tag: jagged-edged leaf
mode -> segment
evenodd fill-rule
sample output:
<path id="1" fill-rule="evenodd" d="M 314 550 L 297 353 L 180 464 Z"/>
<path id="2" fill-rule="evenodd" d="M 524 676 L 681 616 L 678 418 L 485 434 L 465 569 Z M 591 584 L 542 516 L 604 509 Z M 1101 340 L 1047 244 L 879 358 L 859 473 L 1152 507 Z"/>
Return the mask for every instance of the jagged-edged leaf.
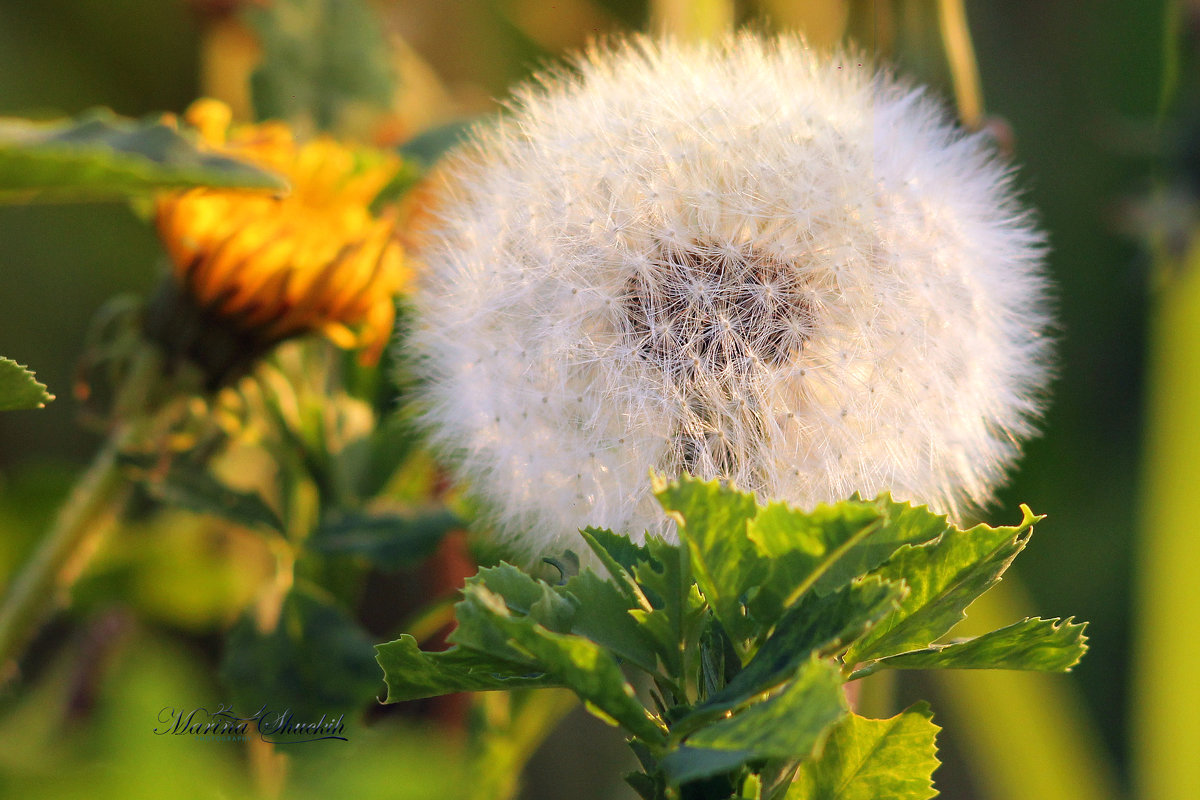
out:
<path id="1" fill-rule="evenodd" d="M 967 606 L 996 583 L 1015 557 L 1026 545 L 1033 525 L 1039 518 L 1022 505 L 1023 520 L 1018 526 L 993 528 L 982 524 L 966 531 L 949 530 L 936 540 L 923 545 L 902 547 L 877 573 L 885 579 L 905 582 L 910 590 L 898 609 L 853 646 L 847 656 L 848 663 L 859 663 L 927 647 L 964 618 Z"/>
<path id="2" fill-rule="evenodd" d="M 717 481 L 703 482 L 685 475 L 678 480 L 667 483 L 661 477 L 655 476 L 655 493 L 664 509 L 679 523 L 681 540 L 687 545 L 692 574 L 701 592 L 736 645 L 739 641 L 753 638 L 757 632 L 755 624 L 746 613 L 744 601 L 748 592 L 759 585 L 767 573 L 768 563 L 747 535 L 747 524 L 760 512 L 754 496 L 724 488 Z"/>
<path id="3" fill-rule="evenodd" d="M 278 0 L 248 10 L 247 17 L 259 38 L 263 54 L 260 66 L 250 79 L 256 111 L 261 119 L 278 118 L 313 124 L 320 130 L 335 130 L 347 121 L 346 116 L 364 107 L 386 108 L 390 104 L 397 80 L 382 23 L 365 0 Z"/>
<path id="4" fill-rule="evenodd" d="M 16 410 L 41 408 L 55 396 L 49 393 L 46 386 L 37 381 L 33 372 L 9 358 L 0 357 L 0 410 Z"/>
<path id="5" fill-rule="evenodd" d="M 650 612 L 634 608 L 630 613 L 656 642 L 670 675 L 681 675 L 683 649 L 696 642 L 699 635 L 706 604 L 697 586 L 690 576 L 689 557 L 686 548 L 652 537 L 647 539 L 644 548 L 651 558 L 633 567 L 634 575 L 638 588 L 654 607 Z"/>
<path id="6" fill-rule="evenodd" d="M 612 655 L 596 643 L 579 636 L 552 631 L 529 617 L 511 614 L 502 599 L 480 584 L 473 584 L 466 589 L 467 599 L 458 607 L 471 606 L 487 610 L 489 623 L 511 648 L 528 654 L 530 661 L 556 682 L 571 689 L 605 716 L 625 727 L 628 731 L 647 741 L 654 742 L 665 740 L 665 734 L 661 726 L 644 708 Z M 453 637 L 457 642 L 459 630 Z"/>
<path id="7" fill-rule="evenodd" d="M 768 504 L 748 523 L 747 535 L 770 561 L 768 573 L 751 602 L 751 609 L 764 626 L 772 625 L 783 611 L 819 580 L 837 560 L 879 528 L 882 515 L 875 507 L 866 503 L 848 501 L 833 505 L 821 505 L 806 513 L 779 502 Z"/>
<path id="8" fill-rule="evenodd" d="M 883 521 L 881 526 L 866 537 L 853 543 L 828 569 L 817 582 L 815 588 L 818 593 L 825 593 L 880 566 L 904 545 L 917 545 L 932 541 L 953 527 L 943 515 L 934 514 L 925 506 L 915 506 L 905 503 L 898 503 L 885 493 L 870 502 L 880 512 Z"/>
<path id="9" fill-rule="evenodd" d="M 888 613 L 904 594 L 903 586 L 872 577 L 844 587 L 836 592 L 822 597 L 811 593 L 787 614 L 748 664 L 723 689 L 695 708 L 694 714 L 702 718 L 737 707 L 791 679 L 814 655 L 825 656 L 831 655 Z M 687 725 L 686 719 L 679 724 Z"/>
<path id="10" fill-rule="evenodd" d="M 310 549 L 324 554 L 361 556 L 373 564 L 385 569 L 395 569 L 422 560 L 431 554 L 449 531 L 463 527 L 466 523 L 451 511 L 440 509 L 433 511 L 408 515 L 351 512 L 321 523 L 305 543 Z"/>
<path id="11" fill-rule="evenodd" d="M 580 531 L 587 544 L 608 572 L 630 604 L 640 605 L 644 608 L 649 607 L 649 601 L 635 579 L 632 571 L 637 564 L 651 561 L 648 551 L 634 543 L 629 537 L 618 535 L 609 530 L 589 527 Z"/>
<path id="12" fill-rule="evenodd" d="M 175 460 L 164 473 L 157 472 L 155 456 L 124 453 L 119 457 L 122 464 L 137 468 L 146 487 L 152 495 L 164 503 L 202 514 L 209 514 L 249 527 L 264 528 L 280 534 L 285 532 L 284 523 L 270 505 L 258 493 L 236 490 L 221 482 L 204 464 L 183 459 Z"/>
<path id="13" fill-rule="evenodd" d="M 827 732 L 847 711 L 842 691 L 843 679 L 839 669 L 833 663 L 813 658 L 799 669 L 794 680 L 781 692 L 730 717 L 708 725 L 693 733 L 685 742 L 687 747 L 748 753 L 752 759 L 795 759 L 807 757 Z M 675 771 L 667 770 L 673 780 L 682 780 Z"/>
<path id="14" fill-rule="evenodd" d="M 585 570 L 568 581 L 562 590 L 577 602 L 571 622 L 571 632 L 588 638 L 609 649 L 622 660 L 637 666 L 647 672 L 655 672 L 658 662 L 658 649 L 655 639 L 629 612 L 635 607 L 612 580 L 606 581 L 591 570 Z"/>
<path id="15" fill-rule="evenodd" d="M 276 624 L 265 632 L 260 630 L 257 614 L 249 611 L 229 632 L 221 668 L 221 677 L 233 699 L 235 708 L 250 713 L 266 704 L 270 710 L 281 713 L 290 708 L 297 720 L 316 720 L 323 714 L 332 715 L 364 706 L 373 701 L 379 691 L 379 672 L 370 638 L 346 611 L 321 596 L 296 587 L 284 599 Z"/>
<path id="16" fill-rule="evenodd" d="M 455 692 L 497 690 L 532 687 L 549 687 L 559 685 L 542 673 L 532 672 L 522 665 L 508 663 L 489 655 L 461 647 L 455 647 L 439 652 L 422 652 L 413 636 L 403 635 L 397 640 L 376 646 L 376 658 L 383 671 L 388 690 L 385 702 L 390 703 L 438 696 Z"/>
<path id="17" fill-rule="evenodd" d="M 786 796 L 787 800 L 926 800 L 937 795 L 932 783 L 932 775 L 939 765 L 934 737 L 940 729 L 931 720 L 932 715 L 926 703 L 918 703 L 895 717 L 877 720 L 850 714 L 835 727 L 825 743 L 820 757 L 803 762 Z"/>
<path id="18" fill-rule="evenodd" d="M 1067 672 L 1077 663 L 1087 650 L 1085 631 L 1086 623 L 1078 624 L 1071 620 L 1028 618 L 1017 623 L 974 638 L 944 644 L 883 659 L 878 664 L 883 667 L 909 669 L 951 668 L 956 669 L 999 669 Z"/>
<path id="19" fill-rule="evenodd" d="M 111 199 L 164 189 L 202 186 L 282 190 L 288 187 L 281 178 L 245 162 L 199 150 L 188 137 L 161 121 L 138 121 L 122 118 L 105 109 L 92 110 L 75 119 L 41 124 L 18 119 L 0 119 L 0 201 Z"/>

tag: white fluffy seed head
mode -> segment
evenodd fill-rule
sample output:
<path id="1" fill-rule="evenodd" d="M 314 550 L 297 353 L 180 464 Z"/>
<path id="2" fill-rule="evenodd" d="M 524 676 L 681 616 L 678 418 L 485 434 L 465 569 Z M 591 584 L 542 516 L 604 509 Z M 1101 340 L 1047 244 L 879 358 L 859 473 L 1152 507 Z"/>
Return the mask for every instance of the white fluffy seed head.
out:
<path id="1" fill-rule="evenodd" d="M 951 513 L 986 500 L 1030 431 L 1047 379 L 1048 338 L 1042 237 L 1014 198 L 1008 169 L 996 160 L 984 139 L 958 130 L 938 102 L 853 58 L 819 56 L 798 39 L 741 36 L 710 46 L 636 40 L 593 50 L 567 70 L 546 75 L 516 91 L 511 114 L 482 131 L 445 164 L 435 205 L 439 219 L 416 249 L 425 277 L 414 344 L 424 382 L 424 420 L 432 438 L 494 515 L 498 532 L 525 555 L 578 546 L 577 529 L 593 524 L 640 537 L 644 531 L 674 535 L 650 494 L 649 471 L 726 478 L 736 486 L 804 506 L 883 491 Z"/>

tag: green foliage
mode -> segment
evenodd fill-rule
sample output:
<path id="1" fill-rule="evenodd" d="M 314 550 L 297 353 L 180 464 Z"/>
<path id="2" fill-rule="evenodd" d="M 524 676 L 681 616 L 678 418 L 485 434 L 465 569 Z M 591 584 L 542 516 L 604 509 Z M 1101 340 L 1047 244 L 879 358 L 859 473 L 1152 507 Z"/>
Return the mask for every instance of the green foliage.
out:
<path id="1" fill-rule="evenodd" d="M 881 798 L 908 798 L 924 800 L 937 794 L 928 778 L 937 767 L 935 736 L 939 729 L 932 721 L 932 713 L 926 704 L 920 703 L 893 718 L 874 721 L 851 713 L 833 729 L 825 743 L 821 758 L 809 760 L 802 764 L 786 797 L 790 800 L 877 800 Z"/>
<path id="2" fill-rule="evenodd" d="M 337 130 L 347 123 L 347 116 L 364 107 L 386 108 L 391 102 L 396 80 L 381 22 L 364 0 L 277 0 L 267 5 L 247 11 L 247 17 L 258 35 L 264 55 L 260 66 L 251 79 L 255 107 L 261 119 L 281 118 L 297 124 L 307 123 L 321 130 Z"/>
<path id="3" fill-rule="evenodd" d="M 316 721 L 323 714 L 329 717 L 359 709 L 379 691 L 378 671 L 373 662 L 369 637 L 344 610 L 318 594 L 295 587 L 283 599 L 277 622 L 267 630 L 262 630 L 254 612 L 247 613 L 229 633 L 221 670 L 222 679 L 231 693 L 234 707 L 252 711 L 266 705 L 269 711 L 280 712 L 290 709 L 297 720 Z"/>
<path id="4" fill-rule="evenodd" d="M 37 381 L 33 372 L 9 358 L 0 357 L 0 410 L 15 410 L 40 408 L 55 398 L 47 390 L 46 386 Z"/>
<path id="5" fill-rule="evenodd" d="M 285 181 L 255 166 L 231 158 L 199 150 L 187 136 L 159 120 L 136 121 L 119 117 L 105 109 L 96 109 L 74 119 L 50 123 L 35 123 L 18 119 L 0 119 L 0 202 L 114 199 L 165 189 L 204 186 L 274 190 L 287 189 Z"/>
<path id="6" fill-rule="evenodd" d="M 881 797 L 920 800 L 932 796 L 936 728 L 922 705 L 886 721 L 860 718 L 846 709 L 844 684 L 886 668 L 1009 668 L 1066 671 L 1085 650 L 1081 624 L 1032 618 L 965 642 L 939 643 L 971 602 L 993 585 L 1023 547 L 1037 518 L 1025 509 L 1019 526 L 961 531 L 930 511 L 881 498 L 868 502 L 856 499 L 804 513 L 780 504 L 759 507 L 751 495 L 687 478 L 655 485 L 660 504 L 679 522 L 680 545 L 651 538 L 642 546 L 609 531 L 589 529 L 581 533 L 608 576 L 586 570 L 554 586 L 507 564 L 483 570 L 469 581 L 458 606 L 451 650 L 424 654 L 410 636 L 376 647 L 389 688 L 389 702 L 454 692 L 564 685 L 585 700 L 594 714 L 624 728 L 644 770 L 627 778 L 643 799 L 732 798 L 843 799 Z M 632 674 L 641 672 L 650 683 L 647 695 L 638 696 Z"/>
<path id="7" fill-rule="evenodd" d="M 311 551 L 328 555 L 352 555 L 364 557 L 369 562 L 384 569 L 395 569 L 415 563 L 431 555 L 449 530 L 463 527 L 466 523 L 454 513 L 444 509 L 432 511 L 409 515 L 357 512 L 348 512 L 321 523 L 304 543 Z"/>
<path id="8" fill-rule="evenodd" d="M 280 534 L 284 534 L 284 525 L 279 516 L 258 493 L 235 490 L 221 482 L 201 459 L 178 458 L 170 462 L 165 469 L 160 469 L 155 456 L 125 453 L 118 457 L 122 464 L 139 472 L 142 484 L 154 497 L 164 503 L 197 513 L 215 516 L 245 527 L 256 528 Z"/>

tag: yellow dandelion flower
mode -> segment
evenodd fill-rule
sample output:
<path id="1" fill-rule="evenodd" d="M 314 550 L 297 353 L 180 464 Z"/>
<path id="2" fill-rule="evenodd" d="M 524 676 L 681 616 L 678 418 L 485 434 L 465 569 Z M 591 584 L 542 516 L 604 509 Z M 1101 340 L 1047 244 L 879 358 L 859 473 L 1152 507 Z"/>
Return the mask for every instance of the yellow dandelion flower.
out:
<path id="1" fill-rule="evenodd" d="M 270 168 L 287 178 L 292 190 L 282 196 L 241 190 L 196 189 L 162 196 L 156 206 L 157 227 L 171 259 L 176 286 L 170 291 L 170 313 L 159 313 L 147 326 L 168 348 L 197 360 L 217 382 L 255 359 L 279 341 L 311 332 L 320 333 L 342 348 L 362 348 L 364 362 L 377 362 L 394 326 L 394 296 L 408 285 L 411 275 L 396 236 L 395 213 L 372 214 L 370 204 L 401 167 L 398 159 L 377 151 L 350 150 L 325 136 L 300 144 L 282 122 L 232 127 L 230 109 L 218 101 L 200 100 L 184 116 L 212 149 Z M 218 342 L 182 328 L 219 328 Z M 188 306 L 181 317 L 180 300 Z"/>

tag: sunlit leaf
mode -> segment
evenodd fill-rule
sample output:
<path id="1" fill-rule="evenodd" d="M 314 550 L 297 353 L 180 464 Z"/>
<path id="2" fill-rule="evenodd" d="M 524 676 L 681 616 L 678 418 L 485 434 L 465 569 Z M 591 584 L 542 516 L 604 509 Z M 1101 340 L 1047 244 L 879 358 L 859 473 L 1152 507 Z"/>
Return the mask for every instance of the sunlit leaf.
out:
<path id="1" fill-rule="evenodd" d="M 697 586 L 733 640 L 752 639 L 756 633 L 753 622 L 746 614 L 744 599 L 751 588 L 760 584 L 767 571 L 768 563 L 747 535 L 747 525 L 759 511 L 754 496 L 722 488 L 717 481 L 703 482 L 685 475 L 678 480 L 668 483 L 656 478 L 655 493 L 664 509 L 679 522 L 681 539 L 687 546 L 691 560 L 691 567 Z"/>
<path id="2" fill-rule="evenodd" d="M 869 578 L 823 597 L 810 595 L 785 616 L 751 661 L 723 689 L 696 708 L 695 714 L 708 714 L 732 709 L 792 678 L 815 654 L 831 655 L 889 612 L 903 595 L 901 584 L 883 582 L 877 578 Z"/>
<path id="3" fill-rule="evenodd" d="M 710 724 L 690 736 L 685 743 L 691 751 L 707 750 L 724 751 L 726 755 L 713 754 L 713 760 L 722 764 L 722 772 L 751 760 L 806 758 L 830 728 L 847 712 L 842 691 L 842 677 L 837 667 L 828 662 L 812 659 L 800 669 L 794 681 L 783 691 L 730 717 Z M 662 767 L 673 782 L 679 783 L 714 774 L 696 752 L 678 756 L 673 752 L 663 759 Z"/>
<path id="4" fill-rule="evenodd" d="M 33 372 L 9 358 L 0 357 L 0 410 L 15 410 L 40 408 L 55 398 L 49 393 L 46 386 L 37 381 Z"/>
<path id="5" fill-rule="evenodd" d="M 105 109 L 97 109 L 75 119 L 41 124 L 17 119 L 0 119 L 0 201 L 69 200 L 115 199 L 164 189 L 202 186 L 278 190 L 288 188 L 281 178 L 250 164 L 200 150 L 183 134 L 161 121 L 124 119 Z"/>
<path id="6" fill-rule="evenodd" d="M 803 762 L 786 796 L 787 800 L 926 800 L 937 795 L 932 784 L 932 775 L 938 766 L 935 738 L 939 728 L 931 720 L 932 714 L 926 704 L 920 703 L 890 719 L 876 720 L 850 714 L 835 727 L 825 744 L 820 757 Z"/>
<path id="7" fill-rule="evenodd" d="M 1026 545 L 1034 523 L 1039 519 L 1023 506 L 1023 520 L 1018 526 L 994 528 L 982 524 L 966 531 L 948 530 L 939 539 L 924 545 L 903 547 L 877 572 L 882 578 L 904 582 L 910 590 L 898 609 L 853 646 L 847 656 L 849 663 L 858 663 L 927 647 L 964 618 L 967 606 L 996 583 L 1015 557 Z"/>
<path id="8" fill-rule="evenodd" d="M 1014 624 L 971 639 L 957 641 L 882 659 L 879 663 L 882 667 L 909 669 L 951 668 L 956 669 L 998 669 L 1067 672 L 1082 658 L 1087 649 L 1084 624 L 1074 624 L 1071 620 L 1028 618 Z"/>

